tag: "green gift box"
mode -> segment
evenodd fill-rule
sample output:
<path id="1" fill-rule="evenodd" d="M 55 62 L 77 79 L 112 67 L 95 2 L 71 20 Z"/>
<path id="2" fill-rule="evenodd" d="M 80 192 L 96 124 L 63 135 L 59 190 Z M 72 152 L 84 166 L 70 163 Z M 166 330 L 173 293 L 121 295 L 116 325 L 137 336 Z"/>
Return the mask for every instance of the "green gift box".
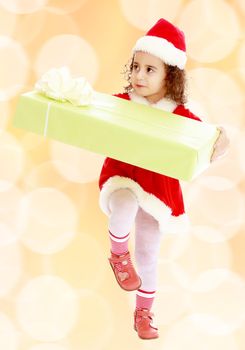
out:
<path id="1" fill-rule="evenodd" d="M 22 94 L 19 98 L 13 122 L 15 127 L 22 128 L 37 134 L 69 144 L 76 146 L 162 174 L 182 180 L 190 181 L 209 167 L 213 146 L 219 132 L 216 127 L 205 122 L 201 122 L 145 105 L 121 99 L 117 97 L 97 92 L 93 93 L 92 102 L 85 106 L 75 106 L 68 102 L 60 102 L 47 97 L 35 91 Z"/>

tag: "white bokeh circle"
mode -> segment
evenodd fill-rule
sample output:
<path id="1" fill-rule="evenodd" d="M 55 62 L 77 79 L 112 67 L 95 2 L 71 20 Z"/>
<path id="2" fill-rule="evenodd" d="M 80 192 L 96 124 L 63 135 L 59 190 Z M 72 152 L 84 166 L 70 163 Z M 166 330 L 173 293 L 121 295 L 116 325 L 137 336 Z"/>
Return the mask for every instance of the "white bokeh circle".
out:
<path id="1" fill-rule="evenodd" d="M 23 195 L 21 190 L 17 186 L 13 186 L 5 191 L 0 191 L 0 246 L 5 246 L 16 242 L 20 238 L 20 233 L 18 227 L 18 221 L 19 211 L 21 200 Z"/>
<path id="2" fill-rule="evenodd" d="M 218 350 L 216 349 L 229 350 L 239 350 L 237 345 L 236 340 L 234 335 L 223 336 L 211 335 L 204 332 L 200 329 L 191 315 L 184 317 L 167 329 L 165 333 L 163 342 L 161 346 L 161 350 L 168 350 L 199 349 Z"/>
<path id="3" fill-rule="evenodd" d="M 19 246 L 15 244 L 4 246 L 0 246 L 0 296 L 6 296 L 15 286 L 19 280 L 22 274 L 23 262 L 21 251 Z"/>
<path id="4" fill-rule="evenodd" d="M 44 254 L 53 254 L 65 248 L 75 236 L 78 221 L 77 212 L 74 204 L 69 197 L 60 191 L 53 188 L 40 188 L 30 192 L 23 198 L 19 212 L 19 229 L 21 233 L 21 240 L 25 246 L 37 253 Z"/>
<path id="5" fill-rule="evenodd" d="M 84 349 L 89 350 L 106 349 L 110 347 L 115 326 L 115 322 L 114 311 L 111 305 L 111 301 L 105 298 L 100 292 L 89 289 L 80 289 L 78 292 L 80 299 L 80 305 L 79 314 L 80 316 L 77 322 L 76 327 L 72 336 L 78 344 L 82 344 Z"/>
<path id="6" fill-rule="evenodd" d="M 72 350 L 70 346 L 65 346 L 53 343 L 40 343 L 42 344 L 37 344 L 27 349 L 29 350 Z"/>
<path id="7" fill-rule="evenodd" d="M 188 311 L 189 307 L 189 297 L 190 299 L 189 293 L 185 290 L 175 285 L 167 285 L 161 284 L 157 291 L 157 295 L 156 299 L 154 303 L 154 307 L 157 311 L 157 322 L 158 326 L 165 325 L 163 326 L 170 325 L 175 321 L 179 319 L 182 315 Z M 159 310 L 165 310 L 162 312 Z"/>
<path id="8" fill-rule="evenodd" d="M 5 164 L 0 169 L 0 191 L 4 191 L 9 189 L 11 187 L 18 181 L 22 174 L 25 160 L 25 156 L 21 145 L 18 141 L 14 136 L 7 132 L 4 131 L 0 133 L 0 164 Z"/>
<path id="9" fill-rule="evenodd" d="M 3 8 L 4 7 L 0 7 L 0 31 L 1 35 L 6 35 L 10 36 L 12 35 L 14 31 L 15 25 L 17 18 L 15 15 L 16 14 L 11 13 Z"/>
<path id="10" fill-rule="evenodd" d="M 221 235 L 224 241 L 229 239 L 238 233 L 238 232 L 244 224 L 245 198 L 238 186 L 230 187 L 219 191 L 219 185 L 215 186 L 215 181 L 219 180 L 216 178 L 212 184 L 213 188 L 210 188 L 210 182 L 197 180 L 187 189 L 185 189 L 185 200 L 186 208 L 190 211 L 191 221 L 194 228 L 200 226 L 208 226 L 215 230 L 219 230 L 221 242 Z"/>
<path id="11" fill-rule="evenodd" d="M 27 81 L 28 76 L 29 72 L 29 59 L 25 50 L 18 42 L 6 36 L 0 36 L 0 74 L 1 78 L 0 83 L 0 101 L 4 101 L 8 100 L 12 98 L 20 92 L 23 88 Z"/>
<path id="12" fill-rule="evenodd" d="M 240 128 L 243 123 L 244 115 L 244 96 L 239 86 L 236 81 L 223 71 L 217 69 L 204 67 L 206 68 L 196 68 L 189 70 L 188 77 L 189 75 L 189 93 L 193 100 L 197 101 L 202 107 L 205 112 L 205 117 L 206 121 L 220 125 L 224 123 L 230 123 L 234 126 Z"/>
<path id="13" fill-rule="evenodd" d="M 150 29 L 160 17 L 163 17 L 170 21 L 176 17 L 183 2 L 183 0 L 172 0 L 171 2 L 166 0 L 158 0 L 154 1 L 150 0 L 136 0 L 132 1 L 128 0 L 120 0 L 120 3 L 123 14 L 129 23 L 142 30 L 146 30 Z"/>
<path id="14" fill-rule="evenodd" d="M 59 162 L 49 161 L 47 161 L 42 163 L 38 165 L 33 165 L 33 167 L 31 168 L 29 173 L 27 173 L 24 180 L 26 188 L 29 190 L 33 190 L 38 188 L 39 187 L 50 187 L 55 188 L 60 190 L 64 188 L 67 183 L 66 179 L 56 170 L 58 166 L 59 165 L 55 164 Z"/>
<path id="15" fill-rule="evenodd" d="M 50 145 L 51 149 L 51 157 L 54 163 L 53 164 L 58 172 L 67 180 L 78 183 L 84 183 L 91 182 L 97 180 L 99 174 L 101 170 L 105 157 L 100 155 L 93 152 L 88 151 L 84 149 L 60 143 L 61 142 L 52 141 Z"/>
<path id="16" fill-rule="evenodd" d="M 245 139 L 245 132 L 244 130 L 239 134 L 238 133 L 237 138 L 238 139 L 234 140 L 235 149 L 237 157 L 239 161 L 240 166 L 242 170 L 242 173 L 244 176 L 245 172 L 245 159 L 244 155 Z M 234 155 L 235 157 L 235 154 Z"/>
<path id="17" fill-rule="evenodd" d="M 199 322 L 198 324 L 205 332 L 210 334 L 225 335 L 233 333 L 237 329 L 243 326 L 245 319 L 245 281 L 241 277 L 230 270 L 224 270 L 209 270 L 200 275 L 191 288 L 196 292 L 192 293 L 190 308 L 192 312 L 198 315 Z"/>
<path id="18" fill-rule="evenodd" d="M 20 291 L 17 297 L 16 304 L 17 319 L 24 331 L 33 338 L 40 341 L 56 341 L 65 338 L 72 330 L 77 320 L 79 303 L 77 294 L 64 280 L 56 276 L 48 275 L 41 275 L 30 280 Z"/>
<path id="19" fill-rule="evenodd" d="M 6 1 L 4 0 L 0 0 L 0 5 L 8 11 L 17 14 L 21 14 L 32 13 L 41 9 L 48 3 L 48 0 L 10 0 Z"/>
<path id="20" fill-rule="evenodd" d="M 201 181 L 206 182 L 206 186 L 217 186 L 217 189 L 223 187 L 223 189 L 230 187 L 234 187 L 241 182 L 245 172 L 245 160 L 243 154 L 243 150 L 245 146 L 245 134 L 242 129 L 239 130 L 238 128 L 230 124 L 222 123 L 222 125 L 225 129 L 230 142 L 228 149 L 225 156 L 210 164 L 209 168 L 204 171 L 196 180 L 197 182 Z M 183 187 L 186 188 L 189 186 L 192 186 L 192 183 L 185 183 Z"/>
<path id="21" fill-rule="evenodd" d="M 185 33 L 187 41 L 187 52 L 190 57 L 200 62 L 213 62 L 221 60 L 233 51 L 240 37 L 240 31 L 238 18 L 232 6 L 223 0 L 195 0 L 189 2 L 184 9 L 180 17 L 179 24 Z"/>
<path id="22" fill-rule="evenodd" d="M 242 78 L 244 83 L 245 83 L 245 39 L 241 44 L 238 55 L 238 61 L 239 77 L 241 77 Z M 245 6 L 244 7 L 245 9 Z"/>
<path id="23" fill-rule="evenodd" d="M 93 47 L 83 38 L 77 35 L 61 34 L 62 35 L 57 35 L 50 38 L 43 44 L 38 53 L 34 67 L 37 76 L 39 77 L 51 68 L 57 68 L 63 66 L 68 66 L 74 76 L 84 76 L 92 84 L 94 83 L 98 75 L 99 65 L 97 55 Z"/>
<path id="24" fill-rule="evenodd" d="M 167 269 L 165 272 L 166 264 L 160 262 L 159 266 L 161 274 L 160 282 L 163 287 L 166 282 L 166 275 L 168 280 L 170 275 L 172 280 L 176 282 L 177 284 L 183 288 L 189 290 L 192 284 L 199 276 L 203 272 L 207 270 L 221 268 L 227 269 L 231 268 L 232 262 L 232 255 L 231 250 L 227 242 L 225 241 L 217 243 L 210 243 L 206 241 L 200 239 L 196 236 L 192 234 L 192 239 L 189 245 L 183 253 L 176 259 L 171 263 L 167 265 Z"/>
<path id="25" fill-rule="evenodd" d="M 237 2 L 240 8 L 244 13 L 245 15 L 245 4 L 243 0 L 235 0 L 236 4 Z"/>
<path id="26" fill-rule="evenodd" d="M 0 315 L 0 349 L 9 350 L 17 350 L 19 349 L 20 341 L 19 335 L 14 325 L 7 315 L 1 312 Z"/>
<path id="27" fill-rule="evenodd" d="M 66 249 L 52 257 L 52 268 L 54 272 L 75 287 L 80 289 L 89 286 L 94 289 L 98 288 L 104 284 L 106 279 L 107 265 L 102 263 L 98 265 L 98 261 L 103 261 L 105 258 L 103 248 L 98 240 L 89 233 L 81 231 Z M 87 222 L 90 221 L 89 217 Z"/>
<path id="28" fill-rule="evenodd" d="M 9 104 L 6 102 L 0 102 L 0 131 L 3 130 L 5 130 L 7 126 L 9 114 L 10 113 L 9 108 Z"/>
<path id="29" fill-rule="evenodd" d="M 16 41 L 23 45 L 27 46 L 27 45 L 32 43 L 34 40 L 38 40 L 38 37 L 47 25 L 46 20 L 46 11 L 38 11 L 31 14 L 32 15 L 28 14 L 17 15 L 14 30 L 12 36 Z"/>

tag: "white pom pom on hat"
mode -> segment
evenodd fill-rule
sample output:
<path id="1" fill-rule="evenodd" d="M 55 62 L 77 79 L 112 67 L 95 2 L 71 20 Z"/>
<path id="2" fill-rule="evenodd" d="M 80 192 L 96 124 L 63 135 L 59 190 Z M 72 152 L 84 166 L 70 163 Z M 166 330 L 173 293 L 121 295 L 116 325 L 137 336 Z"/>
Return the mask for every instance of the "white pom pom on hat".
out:
<path id="1" fill-rule="evenodd" d="M 134 55 L 135 51 L 141 51 L 149 53 L 159 58 L 167 64 L 169 65 L 176 66 L 181 69 L 184 69 L 187 60 L 186 51 L 185 37 L 183 32 L 178 28 L 166 20 L 161 17 L 155 24 L 146 34 L 146 35 L 138 39 L 132 51 Z"/>

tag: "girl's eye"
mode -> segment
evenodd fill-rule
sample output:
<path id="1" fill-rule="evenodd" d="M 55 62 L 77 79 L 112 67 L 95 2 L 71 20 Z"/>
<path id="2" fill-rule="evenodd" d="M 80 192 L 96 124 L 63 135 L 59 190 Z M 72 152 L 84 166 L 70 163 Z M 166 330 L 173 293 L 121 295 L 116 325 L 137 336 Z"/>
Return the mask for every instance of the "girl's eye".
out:
<path id="1" fill-rule="evenodd" d="M 153 72 L 152 68 L 148 67 L 147 70 L 147 72 Z"/>
<path id="2" fill-rule="evenodd" d="M 137 69 L 138 66 L 135 64 L 134 66 L 133 64 L 133 69 Z"/>

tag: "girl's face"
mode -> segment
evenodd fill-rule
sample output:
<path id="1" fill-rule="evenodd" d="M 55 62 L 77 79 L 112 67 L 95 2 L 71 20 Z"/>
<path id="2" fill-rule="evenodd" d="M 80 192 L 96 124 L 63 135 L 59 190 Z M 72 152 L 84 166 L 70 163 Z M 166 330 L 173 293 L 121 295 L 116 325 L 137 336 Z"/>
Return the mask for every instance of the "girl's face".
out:
<path id="1" fill-rule="evenodd" d="M 165 96 L 165 81 L 166 71 L 164 63 L 161 59 L 148 53 L 146 53 L 138 50 L 135 54 L 133 61 L 133 65 L 131 77 L 131 84 L 135 92 L 139 95 L 144 97 L 151 103 L 155 103 Z"/>

